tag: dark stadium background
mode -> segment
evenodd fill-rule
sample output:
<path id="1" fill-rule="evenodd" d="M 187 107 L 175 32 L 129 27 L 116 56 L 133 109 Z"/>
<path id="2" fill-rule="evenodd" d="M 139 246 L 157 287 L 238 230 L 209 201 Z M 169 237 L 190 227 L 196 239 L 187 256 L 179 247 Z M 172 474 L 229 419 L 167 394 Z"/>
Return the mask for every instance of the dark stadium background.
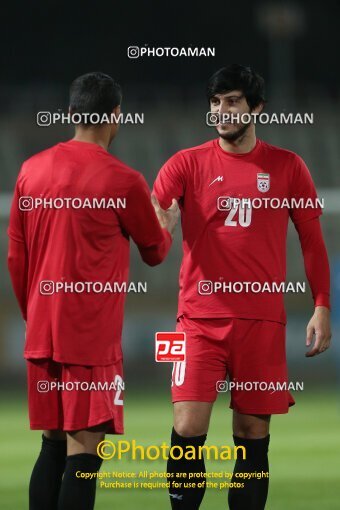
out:
<path id="1" fill-rule="evenodd" d="M 124 2 L 63 2 L 51 1 L 34 3 L 12 2 L 2 8 L 0 67 L 1 71 L 0 92 L 0 219 L 1 225 L 0 250 L 2 269 L 0 292 L 0 362 L 1 402 L 7 428 L 2 431 L 4 438 L 13 417 L 22 424 L 25 444 L 34 436 L 27 434 L 25 391 L 25 366 L 22 357 L 24 334 L 22 321 L 11 288 L 6 266 L 7 237 L 6 232 L 11 195 L 21 163 L 34 153 L 72 136 L 72 128 L 60 125 L 40 128 L 35 124 L 38 111 L 68 111 L 68 86 L 75 77 L 86 72 L 100 70 L 113 76 L 123 87 L 123 112 L 145 112 L 145 125 L 122 126 L 110 150 L 125 162 L 143 173 L 151 186 L 161 164 L 177 150 L 202 143 L 216 135 L 205 126 L 206 101 L 205 87 L 208 76 L 225 64 L 236 62 L 252 65 L 267 81 L 268 111 L 314 112 L 314 126 L 259 126 L 257 135 L 267 141 L 298 152 L 308 164 L 319 192 L 326 202 L 322 222 L 333 273 L 333 348 L 315 360 L 304 358 L 305 328 L 312 312 L 312 302 L 309 291 L 304 295 L 292 295 L 286 298 L 288 316 L 287 347 L 291 380 L 305 381 L 305 392 L 296 396 L 299 405 L 290 412 L 299 418 L 300 434 L 315 423 L 321 413 L 334 430 L 339 422 L 338 394 L 340 307 L 340 143 L 339 34 L 340 3 L 336 1 L 255 2 L 251 1 L 181 2 L 134 1 Z M 127 415 L 142 421 L 143 413 L 150 415 L 150 423 L 144 420 L 142 430 L 149 429 L 157 419 L 160 407 L 167 414 L 159 438 L 170 429 L 169 383 L 170 367 L 153 362 L 154 331 L 173 329 L 175 324 L 178 272 L 181 250 L 179 229 L 175 244 L 166 262 L 157 268 L 147 268 L 141 261 L 134 246 L 131 257 L 131 280 L 148 280 L 148 295 L 128 296 L 123 344 L 125 359 Z M 132 60 L 127 57 L 128 46 L 215 47 L 216 56 L 208 58 L 169 58 L 148 57 Z M 22 449 L 16 452 L 9 478 L 0 478 L 9 509 L 20 491 L 24 502 L 28 474 L 39 442 L 36 434 L 30 444 L 31 452 L 20 472 Z M 288 240 L 288 279 L 295 281 L 306 280 L 298 240 L 295 230 L 290 228 Z M 327 494 L 330 499 L 325 509 L 337 508 L 332 498 L 333 482 L 326 483 L 309 498 L 308 509 L 319 508 Z M 230 437 L 229 414 L 223 411 L 225 395 L 219 399 L 217 441 Z M 291 500 L 279 498 L 288 487 L 291 467 L 287 460 L 282 486 L 276 486 L 277 495 L 270 508 L 283 509 Z M 327 425 L 321 421 L 319 427 L 310 441 L 322 441 Z M 295 418 L 286 417 L 280 433 L 283 437 Z M 295 492 L 301 500 L 305 497 L 302 480 Z M 156 503 L 166 509 L 165 496 Z M 339 468 L 331 463 L 330 474 Z M 304 479 L 307 488 L 311 479 L 306 475 Z"/>

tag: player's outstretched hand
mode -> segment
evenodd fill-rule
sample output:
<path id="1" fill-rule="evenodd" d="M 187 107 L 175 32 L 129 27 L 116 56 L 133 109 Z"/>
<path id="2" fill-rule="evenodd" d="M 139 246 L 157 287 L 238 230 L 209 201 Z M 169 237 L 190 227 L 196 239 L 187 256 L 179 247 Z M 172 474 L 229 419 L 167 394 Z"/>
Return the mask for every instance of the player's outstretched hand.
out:
<path id="1" fill-rule="evenodd" d="M 321 353 L 328 349 L 330 345 L 331 336 L 330 319 L 330 312 L 328 308 L 323 306 L 317 306 L 313 315 L 307 326 L 307 331 L 306 346 L 309 347 L 311 346 L 313 340 L 313 336 L 315 335 L 315 339 L 313 347 L 306 353 L 306 357 L 312 357 Z"/>
<path id="2" fill-rule="evenodd" d="M 152 203 L 155 209 L 156 214 L 160 224 L 162 227 L 167 229 L 172 236 L 174 231 L 180 215 L 180 210 L 177 202 L 174 198 L 172 201 L 172 205 L 166 210 L 162 209 L 155 195 L 152 195 L 151 198 Z"/>

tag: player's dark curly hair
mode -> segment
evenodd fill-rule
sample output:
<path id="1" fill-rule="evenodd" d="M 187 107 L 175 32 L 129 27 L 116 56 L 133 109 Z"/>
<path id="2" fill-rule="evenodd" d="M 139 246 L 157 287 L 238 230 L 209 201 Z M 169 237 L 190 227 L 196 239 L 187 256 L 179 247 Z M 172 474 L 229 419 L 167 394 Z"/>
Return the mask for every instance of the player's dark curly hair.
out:
<path id="1" fill-rule="evenodd" d="M 234 90 L 240 90 L 244 95 L 250 108 L 253 109 L 260 104 L 265 102 L 265 92 L 264 79 L 249 67 L 239 64 L 232 64 L 220 69 L 212 75 L 208 82 L 207 89 L 207 94 L 208 102 L 215 94 L 222 94 Z"/>

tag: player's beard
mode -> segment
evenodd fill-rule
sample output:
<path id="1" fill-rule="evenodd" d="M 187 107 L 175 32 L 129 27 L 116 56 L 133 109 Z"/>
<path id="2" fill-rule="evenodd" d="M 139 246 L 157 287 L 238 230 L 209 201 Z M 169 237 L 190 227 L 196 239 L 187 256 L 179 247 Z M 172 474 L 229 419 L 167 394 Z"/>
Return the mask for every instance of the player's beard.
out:
<path id="1" fill-rule="evenodd" d="M 227 141 L 234 142 L 242 138 L 248 129 L 250 125 L 250 123 L 248 124 L 242 124 L 240 128 L 230 133 L 219 133 L 220 137 Z"/>

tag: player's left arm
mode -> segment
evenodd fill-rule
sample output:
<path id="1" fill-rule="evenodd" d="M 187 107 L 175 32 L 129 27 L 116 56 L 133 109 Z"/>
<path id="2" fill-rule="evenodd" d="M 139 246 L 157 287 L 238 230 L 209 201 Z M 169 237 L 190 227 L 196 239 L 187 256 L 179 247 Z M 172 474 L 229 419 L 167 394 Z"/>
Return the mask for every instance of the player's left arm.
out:
<path id="1" fill-rule="evenodd" d="M 293 222 L 298 233 L 302 250 L 306 275 L 312 292 L 315 308 L 314 313 L 307 326 L 306 346 L 311 348 L 306 354 L 307 357 L 312 357 L 323 352 L 329 348 L 331 336 L 330 315 L 330 273 L 328 257 L 322 233 L 319 217 L 322 213 L 321 209 L 317 204 L 315 208 L 305 207 L 298 207 L 291 209 L 290 214 Z M 292 198 L 307 200 L 312 200 L 316 205 L 317 197 L 316 190 L 310 173 L 305 163 L 300 157 L 296 156 L 294 168 L 294 177 L 291 184 L 292 188 Z"/>
<path id="2" fill-rule="evenodd" d="M 16 185 L 11 207 L 8 231 L 9 240 L 8 251 L 8 267 L 12 283 L 12 286 L 21 310 L 22 315 L 25 321 L 27 320 L 27 290 L 28 268 L 28 254 L 25 240 L 23 216 L 24 212 L 20 210 L 19 204 L 20 194 L 20 174 Z"/>
<path id="3" fill-rule="evenodd" d="M 328 257 L 323 237 L 319 218 L 317 217 L 301 223 L 294 224 L 298 232 L 304 259 L 305 272 L 312 292 L 315 308 L 314 313 L 307 326 L 307 332 L 306 343 L 307 347 L 312 346 L 306 354 L 307 357 L 312 357 L 323 352 L 329 348 L 331 337 L 330 312 L 330 273 Z M 315 336 L 314 345 L 312 343 Z"/>
<path id="4" fill-rule="evenodd" d="M 21 310 L 22 315 L 24 320 L 27 321 L 27 285 L 28 263 L 27 251 L 24 244 L 9 237 L 8 258 L 8 267 L 11 278 L 13 289 Z"/>

